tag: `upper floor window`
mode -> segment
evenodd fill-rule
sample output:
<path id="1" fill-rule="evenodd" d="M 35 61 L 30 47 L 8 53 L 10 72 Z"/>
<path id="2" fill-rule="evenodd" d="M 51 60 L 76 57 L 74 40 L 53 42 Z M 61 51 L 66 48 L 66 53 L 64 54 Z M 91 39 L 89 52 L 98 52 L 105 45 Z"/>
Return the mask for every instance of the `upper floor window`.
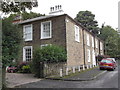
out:
<path id="1" fill-rule="evenodd" d="M 75 26 L 75 41 L 80 42 L 80 35 L 79 28 L 76 24 Z"/>
<path id="2" fill-rule="evenodd" d="M 23 31 L 24 35 L 22 36 L 24 36 L 24 40 L 27 41 L 31 41 L 32 39 L 32 24 L 28 25 L 23 26 Z"/>
<path id="3" fill-rule="evenodd" d="M 87 34 L 87 45 L 90 46 L 90 43 L 89 34 Z"/>
<path id="4" fill-rule="evenodd" d="M 100 50 L 103 50 L 103 45 L 101 41 L 100 44 Z"/>
<path id="5" fill-rule="evenodd" d="M 94 47 L 94 38 L 92 36 L 92 47 Z"/>
<path id="6" fill-rule="evenodd" d="M 41 39 L 51 38 L 52 37 L 51 34 L 51 29 L 52 31 L 51 26 L 51 21 L 45 21 L 47 22 L 42 22 L 41 25 Z"/>
<path id="7" fill-rule="evenodd" d="M 96 40 L 96 48 L 98 48 L 98 40 Z"/>

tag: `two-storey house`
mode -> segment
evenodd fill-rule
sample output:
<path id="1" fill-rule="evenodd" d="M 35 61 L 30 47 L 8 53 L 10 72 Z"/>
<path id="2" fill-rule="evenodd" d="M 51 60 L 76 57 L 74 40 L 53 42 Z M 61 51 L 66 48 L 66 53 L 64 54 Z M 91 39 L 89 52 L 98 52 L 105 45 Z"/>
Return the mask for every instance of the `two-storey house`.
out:
<path id="1" fill-rule="evenodd" d="M 22 60 L 24 61 L 28 61 L 32 60 L 33 56 L 33 50 L 38 47 L 46 46 L 50 44 L 54 44 L 56 45 L 65 47 L 65 48 L 67 52 L 67 66 L 72 66 L 88 64 L 96 65 L 96 63 L 95 56 L 99 54 L 104 54 L 103 41 L 101 40 L 92 33 L 90 32 L 84 27 L 79 23 L 66 14 L 61 14 L 63 15 L 53 15 L 43 16 L 31 19 L 26 20 L 19 23 L 23 28 L 24 43 L 23 47 Z"/>

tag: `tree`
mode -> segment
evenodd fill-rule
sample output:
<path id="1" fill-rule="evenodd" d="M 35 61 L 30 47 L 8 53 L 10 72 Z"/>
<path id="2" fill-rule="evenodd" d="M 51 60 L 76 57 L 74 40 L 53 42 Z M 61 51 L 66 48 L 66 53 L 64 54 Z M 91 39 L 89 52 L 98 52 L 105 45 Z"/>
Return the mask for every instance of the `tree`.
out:
<path id="1" fill-rule="evenodd" d="M 87 11 L 80 11 L 76 16 L 75 20 L 79 22 L 91 32 L 95 33 L 93 34 L 98 34 L 99 32 L 99 27 L 97 27 L 98 25 L 98 23 L 95 19 L 95 15 L 91 13 L 92 12 L 85 10 Z"/>
<path id="2" fill-rule="evenodd" d="M 13 26 L 11 18 L 5 18 L 1 21 L 3 21 L 2 24 L 2 54 L 3 66 L 5 66 L 11 63 L 12 61 L 10 60 L 17 59 L 18 55 L 18 52 L 22 38 L 21 31 L 18 25 L 16 25 L 14 24 Z"/>
<path id="3" fill-rule="evenodd" d="M 19 27 L 17 26 L 19 25 L 12 24 L 12 19 L 10 18 L 3 18 L 2 21 L 2 62 L 3 76 L 2 74 L 3 78 L 2 76 L 3 82 L 2 80 L 3 84 L 3 88 L 5 85 L 5 72 L 6 66 L 10 65 L 14 59 L 17 59 L 19 54 L 20 47 L 21 43 L 20 45 L 22 38 L 21 31 Z"/>
<path id="4" fill-rule="evenodd" d="M 34 18 L 42 16 L 45 16 L 45 14 L 35 13 L 36 12 L 31 12 L 29 13 L 26 12 L 22 13 L 22 19 L 24 20 Z"/>
<path id="5" fill-rule="evenodd" d="M 22 18 L 20 19 L 25 20 L 38 17 L 43 16 L 45 16 L 45 14 L 36 13 L 31 11 L 30 13 L 26 12 L 19 13 L 13 14 L 10 15 L 10 16 L 13 20 L 16 16 L 20 16 L 20 14 Z"/>
<path id="6" fill-rule="evenodd" d="M 18 27 L 17 25 L 13 24 L 12 25 L 13 18 L 9 17 L 7 18 L 3 18 L 2 21 L 3 26 L 2 31 L 2 64 L 3 62 L 2 66 L 3 64 L 2 71 L 3 69 L 2 74 L 3 74 L 2 77 L 2 89 L 4 90 L 6 82 L 5 84 L 5 75 L 6 71 L 5 73 L 6 67 L 7 65 L 12 62 L 13 59 L 17 59 L 19 48 L 20 46 L 21 36 L 19 31 L 21 31 Z M 6 0 L 2 0 L 4 1 L 0 2 L 1 7 L 0 11 L 1 11 L 6 14 L 25 12 L 27 8 L 28 9 L 30 10 L 34 7 L 37 7 L 38 5 L 37 1 L 36 3 L 37 0 L 32 0 L 32 1 L 30 0 L 30 2 L 15 2 L 15 0 L 10 1 Z"/>
<path id="7" fill-rule="evenodd" d="M 11 1 L 7 0 L 3 0 L 1 4 L 1 10 L 2 12 L 7 14 L 10 13 L 15 12 L 13 13 L 19 12 L 23 12 L 27 10 L 25 9 L 27 9 L 31 10 L 33 7 L 37 7 L 38 5 L 38 4 L 37 0 L 28 0 L 27 2 L 17 1 L 15 0 Z"/>
<path id="8" fill-rule="evenodd" d="M 105 27 L 101 28 L 101 34 L 99 36 L 103 41 L 104 39 L 105 44 L 104 42 L 105 46 L 105 54 L 110 55 L 112 57 L 116 57 L 118 53 L 118 42 L 119 36 L 117 32 L 118 31 L 116 31 L 110 26 L 103 26 Z"/>

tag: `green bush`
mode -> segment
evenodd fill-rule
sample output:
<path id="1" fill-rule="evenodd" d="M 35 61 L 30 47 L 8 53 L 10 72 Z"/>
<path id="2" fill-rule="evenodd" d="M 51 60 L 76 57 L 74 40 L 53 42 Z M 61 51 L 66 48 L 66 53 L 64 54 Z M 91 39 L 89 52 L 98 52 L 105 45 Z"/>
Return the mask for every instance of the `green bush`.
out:
<path id="1" fill-rule="evenodd" d="M 30 73 L 31 72 L 30 69 L 30 65 L 26 65 L 22 67 L 22 72 L 25 73 Z"/>
<path id="2" fill-rule="evenodd" d="M 36 61 L 40 62 L 65 62 L 66 60 L 66 53 L 65 49 L 64 49 L 61 47 L 54 45 L 49 45 L 41 48 L 39 48 L 34 51 L 33 60 L 34 61 L 38 60 Z"/>
<path id="3" fill-rule="evenodd" d="M 65 49 L 61 47 L 54 45 L 49 45 L 41 48 L 37 48 L 34 52 L 33 57 L 33 68 L 36 75 L 39 76 L 40 74 L 40 64 L 38 63 L 43 62 L 51 63 L 56 62 L 54 63 L 62 62 L 66 62 L 67 58 Z"/>
<path id="4" fill-rule="evenodd" d="M 18 66 L 18 72 L 23 73 L 31 73 L 31 62 L 21 62 Z"/>

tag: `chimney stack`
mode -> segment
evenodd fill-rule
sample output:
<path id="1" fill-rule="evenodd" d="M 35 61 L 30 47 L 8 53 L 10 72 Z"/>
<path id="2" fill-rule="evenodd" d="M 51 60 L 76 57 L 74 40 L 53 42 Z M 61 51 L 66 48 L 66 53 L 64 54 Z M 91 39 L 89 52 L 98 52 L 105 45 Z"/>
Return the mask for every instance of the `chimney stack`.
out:
<path id="1" fill-rule="evenodd" d="M 22 17 L 21 14 L 19 15 L 17 15 L 14 19 L 12 23 L 14 24 L 18 23 L 22 21 Z"/>
<path id="2" fill-rule="evenodd" d="M 55 15 L 63 14 L 62 6 L 61 5 L 57 5 L 53 7 L 50 7 L 50 13 L 48 14 L 52 15 L 50 14 Z"/>

